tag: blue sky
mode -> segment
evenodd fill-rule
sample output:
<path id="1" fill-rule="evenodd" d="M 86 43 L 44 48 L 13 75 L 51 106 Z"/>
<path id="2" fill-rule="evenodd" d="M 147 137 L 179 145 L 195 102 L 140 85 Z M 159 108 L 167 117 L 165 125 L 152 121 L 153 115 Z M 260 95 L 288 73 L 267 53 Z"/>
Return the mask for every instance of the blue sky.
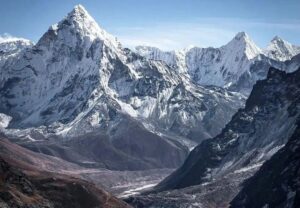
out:
<path id="1" fill-rule="evenodd" d="M 32 40 L 36 42 L 48 28 L 51 25 L 59 21 L 77 4 L 82 4 L 96 20 L 100 26 L 117 37 L 126 46 L 132 47 L 135 45 L 151 45 L 159 47 L 166 50 L 183 48 L 191 45 L 207 47 L 208 46 L 220 46 L 225 44 L 232 39 L 235 34 L 240 31 L 244 31 L 261 47 L 265 47 L 272 38 L 277 35 L 294 44 L 300 45 L 300 0 L 196 0 L 85 0 L 9 0 L 0 0 L 0 12 L 1 16 L 0 27 L 0 34 L 8 33 L 13 36 L 22 37 Z"/>

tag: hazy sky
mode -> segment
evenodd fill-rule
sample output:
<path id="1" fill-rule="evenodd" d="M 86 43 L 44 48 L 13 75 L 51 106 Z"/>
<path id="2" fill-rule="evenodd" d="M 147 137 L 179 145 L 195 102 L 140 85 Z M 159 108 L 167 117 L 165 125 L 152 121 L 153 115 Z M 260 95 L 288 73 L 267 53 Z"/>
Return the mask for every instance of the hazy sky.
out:
<path id="1" fill-rule="evenodd" d="M 261 47 L 265 47 L 272 38 L 277 35 L 294 44 L 300 45 L 300 0 L 187 0 L 85 0 L 0 0 L 0 12 L 1 16 L 0 27 L 0 34 L 8 33 L 13 36 L 22 37 L 32 40 L 36 42 L 47 29 L 51 25 L 62 19 L 77 4 L 82 4 L 96 20 L 100 26 L 117 37 L 126 46 L 131 47 L 135 45 L 151 45 L 159 47 L 163 49 L 177 49 L 187 47 L 191 45 L 207 47 L 208 46 L 220 46 L 227 43 L 238 31 L 244 31 Z"/>

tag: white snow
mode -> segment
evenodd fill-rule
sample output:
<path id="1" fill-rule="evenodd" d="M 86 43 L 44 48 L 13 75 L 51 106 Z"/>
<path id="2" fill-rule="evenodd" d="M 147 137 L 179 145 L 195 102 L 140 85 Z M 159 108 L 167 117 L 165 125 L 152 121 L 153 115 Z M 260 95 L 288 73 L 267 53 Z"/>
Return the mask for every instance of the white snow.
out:
<path id="1" fill-rule="evenodd" d="M 240 32 L 227 44 L 219 48 L 211 48 L 213 47 L 206 48 L 196 47 L 175 51 L 163 51 L 157 48 L 148 46 L 139 46 L 135 48 L 136 52 L 145 57 L 152 60 L 159 60 L 164 62 L 186 76 L 191 78 L 199 84 L 204 85 L 214 85 L 228 88 L 237 82 L 242 74 L 247 73 L 252 77 L 252 72 L 250 72 L 250 65 L 256 60 L 261 60 L 261 54 L 278 61 L 283 61 L 291 59 L 294 56 L 300 53 L 300 46 L 295 46 L 277 37 L 273 39 L 266 49 L 260 49 L 246 33 Z M 262 79 L 254 75 L 253 79 Z"/>
<path id="2" fill-rule="evenodd" d="M 142 192 L 143 191 L 144 191 L 153 187 L 158 184 L 156 184 L 156 183 L 154 184 L 147 184 L 140 187 L 128 190 L 124 192 L 120 195 L 117 197 L 124 198 L 131 196 L 136 195 Z"/>
<path id="3" fill-rule="evenodd" d="M 289 60 L 294 56 L 300 53 L 300 48 L 299 46 L 295 46 L 288 42 L 284 40 L 277 36 L 275 36 L 264 51 L 265 54 L 273 59 L 281 61 L 284 61 Z"/>
<path id="4" fill-rule="evenodd" d="M 250 170 L 259 168 L 263 163 L 259 163 L 255 164 L 252 165 L 248 166 L 247 166 L 238 170 L 235 170 L 234 173 L 239 173 L 246 172 Z"/>
<path id="5" fill-rule="evenodd" d="M 13 42 L 20 41 L 28 43 L 30 43 L 30 41 L 24 38 L 15 37 L 10 35 L 6 33 L 7 34 L 0 35 L 0 44 L 3 43 Z"/>
<path id="6" fill-rule="evenodd" d="M 213 119 L 218 116 L 222 120 L 215 129 L 221 129 L 223 124 L 241 104 L 238 94 L 232 96 L 207 89 L 192 83 L 187 75 L 172 69 L 162 62 L 151 61 L 141 58 L 134 59 L 134 54 L 128 54 L 120 45 L 116 38 L 102 29 L 80 4 L 60 22 L 51 26 L 48 31 L 33 48 L 15 57 L 6 70 L 0 71 L 1 79 L 0 85 L 13 76 L 21 79 L 18 85 L 13 88 L 12 92 L 15 97 L 9 101 L 16 106 L 12 111 L 20 116 L 21 121 L 20 125 L 29 126 L 37 126 L 44 125 L 41 131 L 47 132 L 48 126 L 52 133 L 62 136 L 80 135 L 108 125 L 114 125 L 114 118 L 110 116 L 110 110 L 128 115 L 137 119 L 158 135 L 168 135 L 174 123 L 178 122 L 177 132 L 172 132 L 172 136 L 190 148 L 194 147 L 195 143 L 188 140 L 189 131 L 196 130 L 200 125 L 205 126 L 202 122 L 217 102 L 223 106 L 217 110 L 221 113 L 212 115 Z M 180 67 L 185 68 L 185 54 L 194 49 L 189 48 L 181 51 L 176 51 L 168 55 L 170 62 L 175 58 Z M 195 102 L 206 105 L 203 111 L 198 109 Z M 175 93 L 178 89 L 178 94 L 171 100 L 171 96 Z M 206 131 L 204 137 L 209 137 L 211 133 Z M 68 120 L 65 124 L 61 123 L 63 119 Z M 141 88 L 141 95 L 136 95 Z M 112 78 L 114 71 L 117 75 Z M 120 68 L 113 64 L 120 64 Z M 231 105 L 237 105 L 234 109 Z"/>
<path id="7" fill-rule="evenodd" d="M 12 119 L 12 117 L 2 113 L 0 113 L 0 128 L 4 128 L 8 127 L 9 124 Z"/>

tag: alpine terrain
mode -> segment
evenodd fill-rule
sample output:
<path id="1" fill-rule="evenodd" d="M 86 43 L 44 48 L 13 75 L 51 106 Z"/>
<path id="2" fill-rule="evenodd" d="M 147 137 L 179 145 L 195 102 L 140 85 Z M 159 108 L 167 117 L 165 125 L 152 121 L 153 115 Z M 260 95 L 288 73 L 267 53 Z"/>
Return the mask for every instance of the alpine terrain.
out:
<path id="1" fill-rule="evenodd" d="M 195 207 L 199 206 L 208 207 L 220 207 L 227 206 L 239 190 L 243 181 L 253 175 L 265 161 L 269 159 L 280 149 L 284 146 L 292 135 L 297 133 L 297 125 L 299 118 L 300 68 L 294 72 L 288 73 L 272 68 L 270 68 L 267 78 L 257 82 L 246 102 L 245 108 L 238 111 L 218 136 L 204 141 L 191 152 L 183 165 L 160 183 L 154 189 L 151 193 L 127 199 L 127 201 L 139 207 L 174 207 L 173 203 L 178 207 L 183 207 L 189 204 L 195 204 Z M 239 208 L 239 204 L 243 204 L 244 200 L 237 198 L 231 206 Z M 275 168 L 268 166 L 269 174 L 279 174 Z M 261 188 L 257 193 L 263 200 L 267 200 L 262 193 L 265 189 Z M 249 194 L 256 194 L 253 190 L 255 188 L 252 184 L 248 189 Z M 245 198 L 248 202 L 247 207 L 253 207 L 254 205 L 251 199 Z M 299 175 L 294 175 L 291 180 L 297 180 Z M 278 185 L 284 184 L 283 180 L 278 180 Z M 260 183 L 268 183 L 267 180 L 261 179 Z M 290 157 L 298 157 L 293 152 Z M 297 166 L 294 166 L 295 170 L 297 174 Z M 249 192 L 250 187 L 252 187 L 252 192 Z M 268 178 L 273 182 L 272 177 Z M 243 196 L 244 191 L 239 195 Z M 268 177 L 265 173 L 263 177 Z M 270 181 L 270 186 L 274 185 Z M 263 166 L 260 171 L 264 170 Z M 226 194 L 222 193 L 226 190 Z"/>
<path id="2" fill-rule="evenodd" d="M 82 5 L 77 5 L 63 18 L 48 29 L 36 43 L 23 38 L 15 38 L 8 35 L 0 37 L 0 207 L 48 208 L 75 207 L 93 208 L 98 207 L 156 207 L 160 208 L 209 207 L 297 207 L 299 203 L 299 154 L 300 48 L 276 36 L 270 42 L 266 48 L 259 48 L 246 32 L 238 32 L 233 39 L 221 47 L 193 47 L 171 51 L 164 51 L 152 46 L 123 47 L 117 38 L 101 28 Z"/>
<path id="3" fill-rule="evenodd" d="M 164 63 L 155 61 L 150 61 L 128 49 L 122 48 L 120 43 L 111 35 L 102 29 L 98 25 L 83 7 L 79 5 L 57 24 L 51 26 L 37 44 L 26 48 L 9 56 L 3 56 L 4 63 L 0 73 L 1 77 L 0 92 L 0 109 L 6 119 L 10 118 L 5 131 L 8 136 L 17 139 L 19 143 L 33 150 L 60 157 L 69 161 L 88 166 L 104 167 L 119 170 L 136 170 L 154 168 L 174 168 L 179 166 L 185 158 L 189 149 L 193 147 L 200 141 L 216 135 L 235 112 L 244 102 L 244 96 L 238 93 L 234 93 L 217 87 L 202 87 L 194 84 L 184 77 L 172 70 Z"/>

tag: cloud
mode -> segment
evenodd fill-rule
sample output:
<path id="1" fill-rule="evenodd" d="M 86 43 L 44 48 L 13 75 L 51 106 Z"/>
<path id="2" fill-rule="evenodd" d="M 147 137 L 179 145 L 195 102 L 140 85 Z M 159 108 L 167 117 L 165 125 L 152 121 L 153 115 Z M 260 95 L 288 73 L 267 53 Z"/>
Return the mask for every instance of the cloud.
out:
<path id="1" fill-rule="evenodd" d="M 195 19 L 193 23 L 171 22 L 160 23 L 153 25 L 149 25 L 130 27 L 124 27 L 116 28 L 112 31 L 118 38 L 125 47 L 133 48 L 138 45 L 148 45 L 157 47 L 166 50 L 181 49 L 193 45 L 203 47 L 207 47 L 211 46 L 215 47 L 219 47 L 230 41 L 235 35 L 237 33 L 241 31 L 249 32 L 255 34 L 269 30 L 268 32 L 275 36 L 278 31 L 292 31 L 300 34 L 300 21 L 276 22 L 266 22 L 262 20 L 251 20 L 224 18 L 203 18 L 201 19 Z M 262 45 L 266 43 L 258 42 Z"/>
<path id="2" fill-rule="evenodd" d="M 15 37 L 7 33 L 3 33 L 5 34 L 0 35 L 0 43 L 12 41 L 19 40 L 23 39 L 21 40 L 26 40 L 22 38 Z"/>
<path id="3" fill-rule="evenodd" d="M 133 28 L 120 28 L 116 33 L 118 38 L 122 43 L 124 45 L 131 48 L 138 45 L 146 45 L 155 46 L 160 48 L 164 50 L 179 49 L 184 48 L 191 45 L 196 45 L 206 47 L 214 45 L 221 45 L 225 42 L 229 40 L 234 36 L 235 32 L 229 30 L 223 29 L 214 28 L 213 26 L 195 25 L 191 24 L 161 24 L 156 26 Z"/>

